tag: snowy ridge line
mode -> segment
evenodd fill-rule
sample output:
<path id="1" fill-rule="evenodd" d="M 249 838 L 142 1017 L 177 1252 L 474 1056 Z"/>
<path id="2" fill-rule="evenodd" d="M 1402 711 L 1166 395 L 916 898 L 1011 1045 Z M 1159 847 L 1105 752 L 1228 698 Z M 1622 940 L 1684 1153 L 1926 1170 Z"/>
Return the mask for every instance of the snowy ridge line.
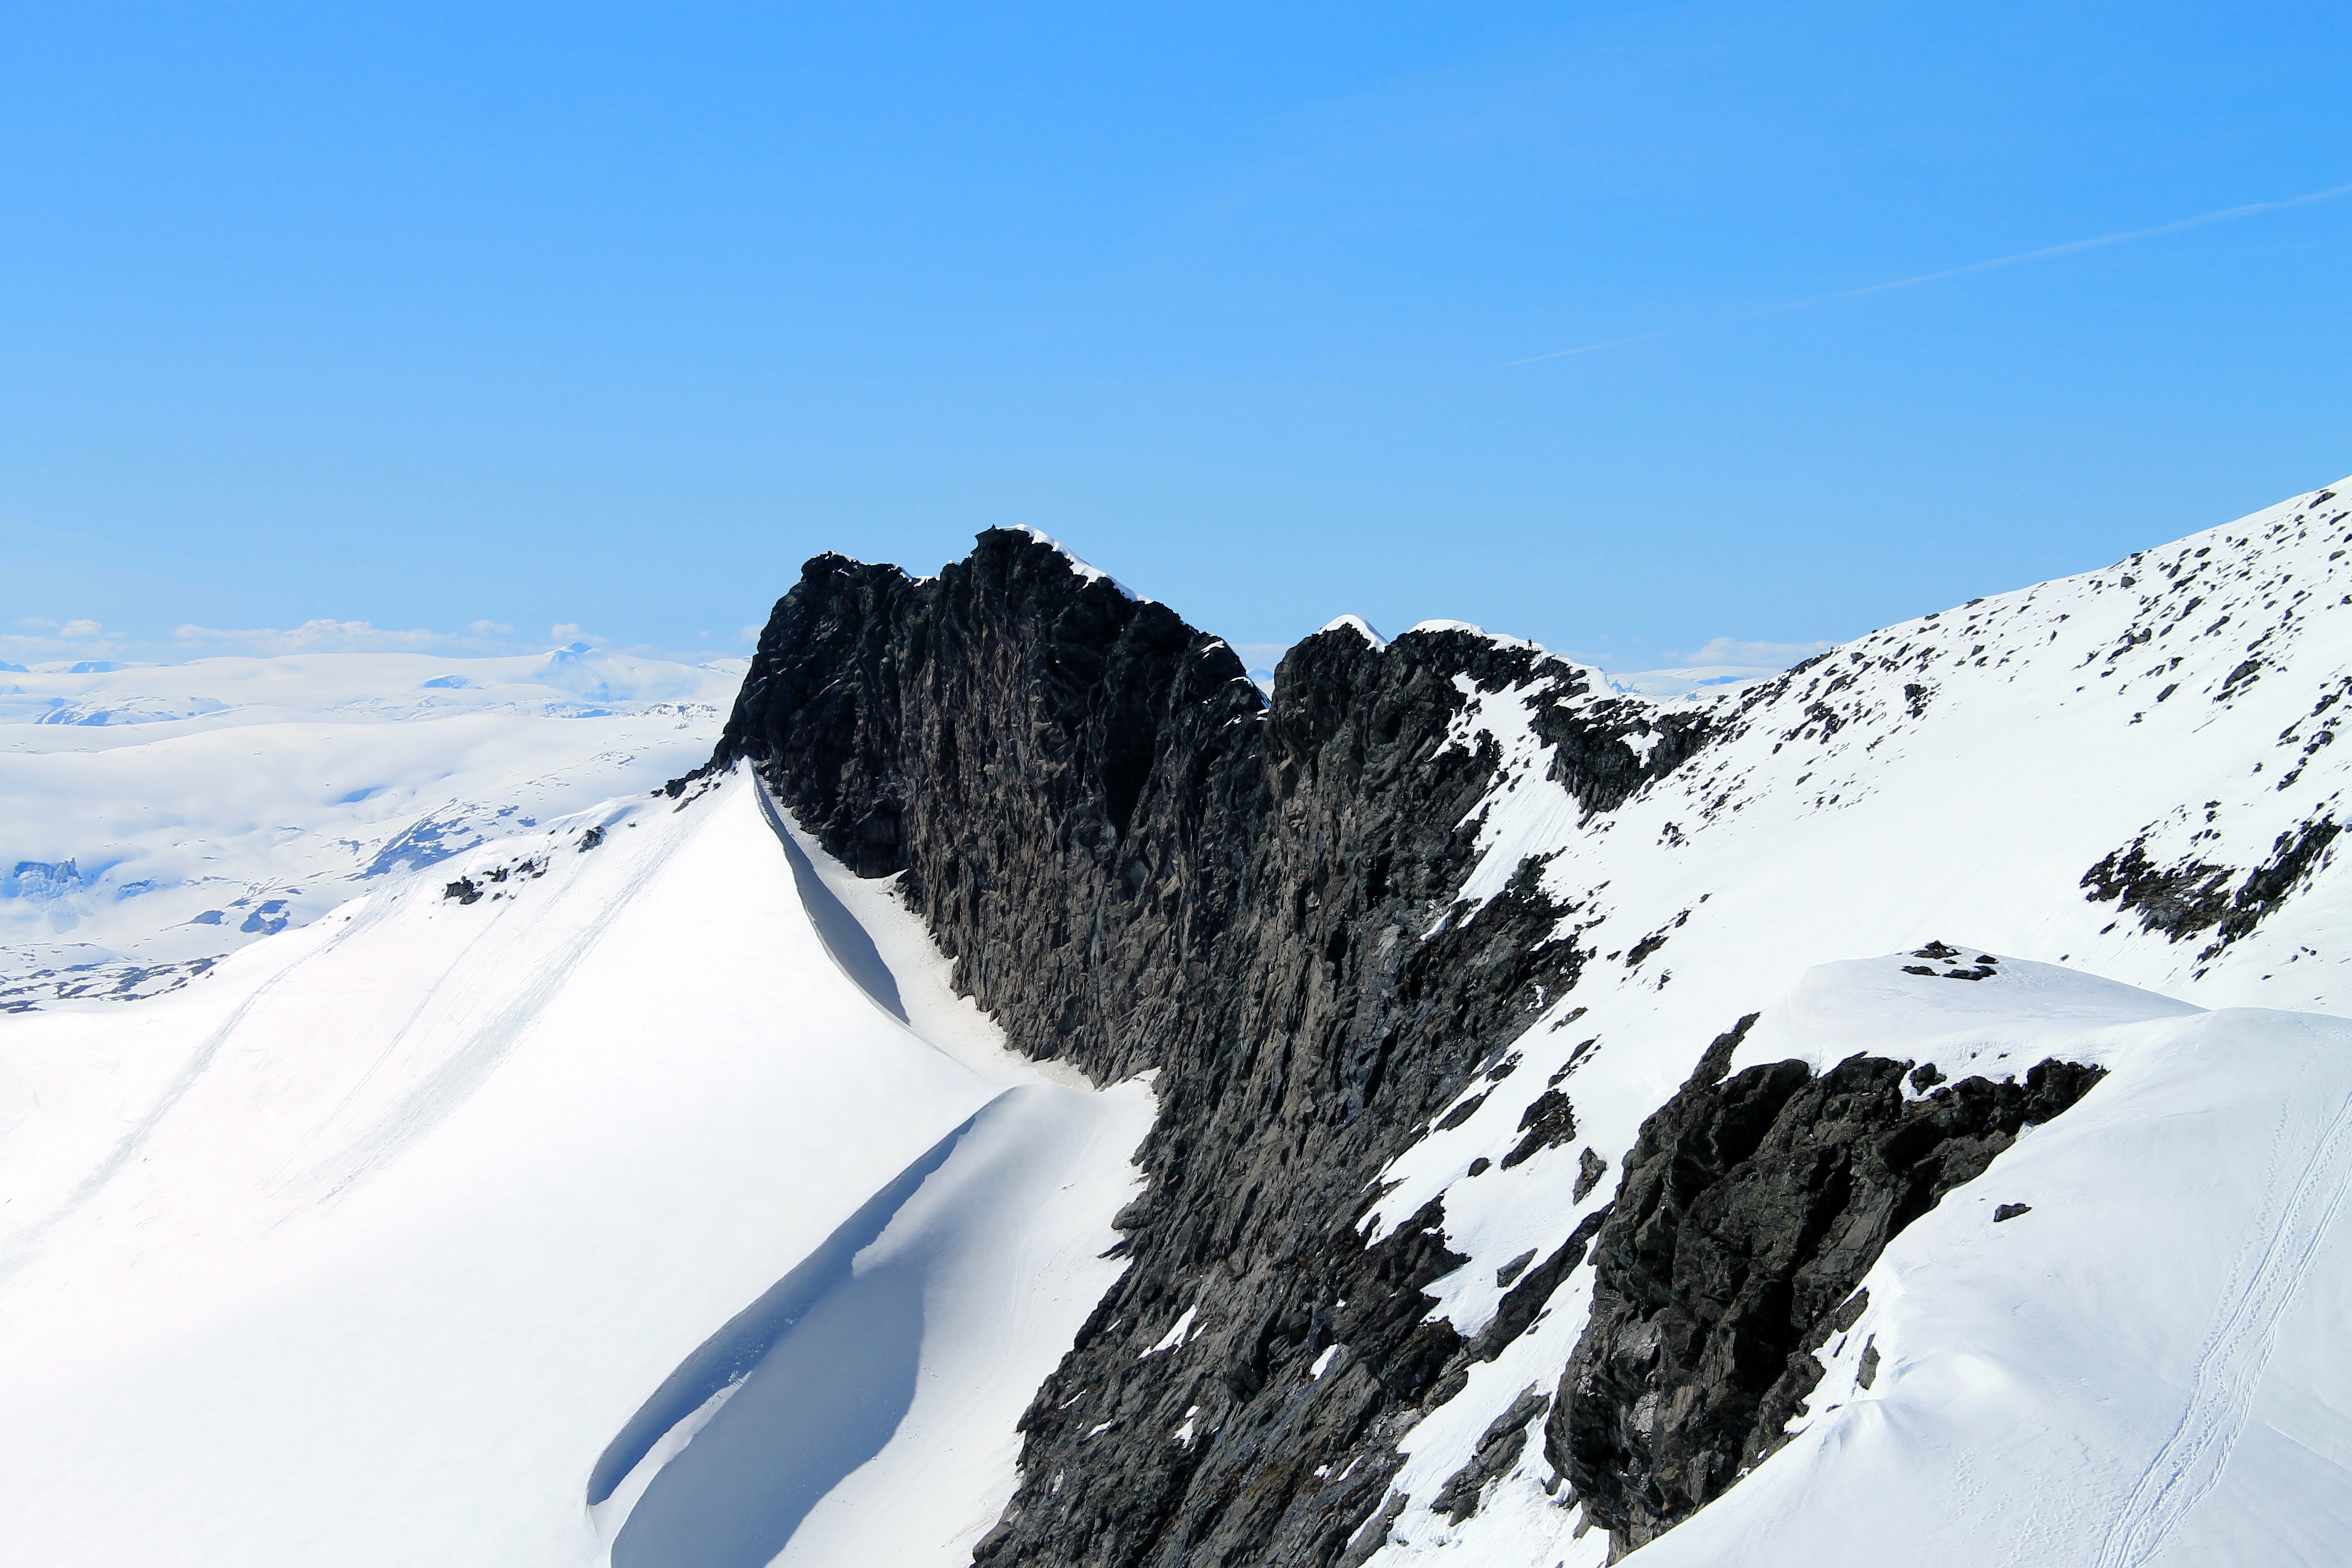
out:
<path id="1" fill-rule="evenodd" d="M 1389 641 L 1362 616 L 1351 613 L 1339 616 L 1318 629 L 1316 636 L 1343 630 L 1354 631 L 1376 651 L 1386 648 Z"/>
<path id="2" fill-rule="evenodd" d="M 19 1195 L 0 1293 L 0 1497 L 12 1561 L 36 1568 L 397 1568 L 409 1563 L 601 1568 L 658 1538 L 665 1510 L 691 1523 L 698 1568 L 872 1562 L 952 1568 L 1017 1484 L 1005 1432 L 1126 1263 L 1105 1258 L 1154 1106 L 1144 1084 L 1081 1089 L 1006 1053 L 887 888 L 860 886 L 835 903 L 871 934 L 918 1033 L 849 980 L 815 927 L 827 867 L 799 881 L 751 788 L 732 779 L 678 811 L 599 812 L 602 837 L 565 825 L 549 846 L 484 847 L 451 869 L 392 875 L 313 928 L 289 931 L 223 964 L 209 984 L 131 1009 L 37 1013 L 0 1024 L 0 1185 Z M 734 1509 L 742 1556 L 727 1557 L 712 1500 Z M 824 1411 L 865 1421 L 858 1451 Z"/>
<path id="3" fill-rule="evenodd" d="M 1087 583 L 1105 582 L 1124 597 L 1139 603 L 1150 603 L 1108 573 L 1087 562 L 1060 540 L 1038 528 L 1027 525 L 1016 525 L 1015 531 L 1051 549 L 1062 556 L 1073 573 Z"/>
<path id="4" fill-rule="evenodd" d="M 792 868 L 794 883 L 823 945 L 835 966 L 881 1010 L 903 1025 L 910 1023 L 894 975 L 881 956 L 872 936 L 819 876 L 808 855 L 787 826 L 781 808 L 767 785 L 753 770 L 738 762 L 730 772 L 747 775 L 763 818 L 778 840 Z"/>
<path id="5" fill-rule="evenodd" d="M 992 1028 L 989 1057 L 974 1057 L 976 1012 L 947 996 L 944 960 L 886 886 L 835 886 L 755 771 L 740 764 L 684 795 L 683 811 L 716 788 L 747 791 L 790 866 L 802 907 L 831 964 L 900 1034 L 943 1058 L 1013 1079 L 875 1194 L 803 1261 L 687 1357 L 614 1437 L 591 1474 L 586 1498 L 614 1568 L 656 1568 L 687 1558 L 711 1568 L 856 1562 L 961 1563 L 1013 1489 L 1010 1450 L 961 1471 L 961 1494 L 936 1523 L 901 1503 L 911 1476 L 933 1477 L 974 1444 L 974 1406 L 1008 1429 L 1031 1390 L 1126 1264 L 1103 1259 L 1108 1217 L 1134 1191 L 1127 1155 L 1151 1119 L 1151 1095 L 1140 1082 L 1100 1091 L 1045 1080 L 1055 1075 L 1005 1053 Z M 1039 1248 L 1041 1227 L 1061 1257 L 1024 1277 L 1008 1267 Z M 1021 1330 L 1007 1355 L 1007 1303 Z M 919 970 L 905 991 L 893 965 Z M 977 1351 L 989 1361 L 985 1375 L 966 1364 Z"/>

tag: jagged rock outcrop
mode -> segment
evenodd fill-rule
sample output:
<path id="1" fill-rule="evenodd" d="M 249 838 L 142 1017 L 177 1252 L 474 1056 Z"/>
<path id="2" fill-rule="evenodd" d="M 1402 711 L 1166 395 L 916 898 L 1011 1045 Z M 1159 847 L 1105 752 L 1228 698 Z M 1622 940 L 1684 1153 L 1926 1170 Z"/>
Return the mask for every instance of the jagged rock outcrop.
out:
<path id="1" fill-rule="evenodd" d="M 797 820 L 864 876 L 895 874 L 954 964 L 955 984 L 995 1015 L 1016 1047 L 1111 1079 L 1156 1067 L 1160 1114 L 1139 1156 L 1150 1185 L 1118 1222 L 1131 1265 L 1023 1419 L 1022 1490 L 978 1553 L 989 1564 L 1330 1563 L 1375 1545 L 1400 1433 L 1475 1352 L 1429 1310 L 1424 1286 L 1463 1261 L 1444 1247 L 1435 1204 L 1370 1247 L 1362 1239 L 1375 1173 L 1478 1075 L 1589 957 L 1528 867 L 1482 907 L 1448 909 L 1473 859 L 1475 808 L 1500 762 L 1491 740 L 1451 732 L 1466 694 L 1541 683 L 1537 724 L 1558 749 L 1556 773 L 1589 811 L 1606 811 L 1703 744 L 1705 723 L 1589 690 L 1576 666 L 1460 629 L 1409 634 L 1382 649 L 1344 626 L 1307 639 L 1285 658 L 1269 704 L 1230 649 L 1022 532 L 990 531 L 970 558 L 927 580 L 830 555 L 811 561 L 768 625 L 712 766 L 747 758 Z M 1504 1320 L 1524 1324 L 1585 1248 L 1586 1233 L 1517 1286 Z M 1538 1147 L 1573 1136 L 1565 1100 L 1524 1131 Z"/>
<path id="2" fill-rule="evenodd" d="M 1609 1217 L 1594 1241 L 1594 1306 L 1546 1421 L 1546 1455 L 1574 1488 L 1590 1521 L 1607 1526 L 1617 1552 L 1642 1545 L 1690 1514 L 1776 1447 L 1823 1373 L 1812 1352 L 1858 1314 L 1855 1288 L 1891 1238 L 1956 1187 L 1978 1176 L 2025 1126 L 2066 1110 L 2104 1075 L 2098 1068 L 2053 1060 L 2034 1066 L 2021 1083 L 1973 1077 L 1945 1084 L 1931 1065 L 1856 1055 L 1818 1076 L 1801 1060 L 1763 1064 L 1725 1076 L 1753 1015 L 1715 1041 L 1685 1086 L 1643 1126 Z M 1906 1074 L 1925 1095 L 1906 1097 Z"/>

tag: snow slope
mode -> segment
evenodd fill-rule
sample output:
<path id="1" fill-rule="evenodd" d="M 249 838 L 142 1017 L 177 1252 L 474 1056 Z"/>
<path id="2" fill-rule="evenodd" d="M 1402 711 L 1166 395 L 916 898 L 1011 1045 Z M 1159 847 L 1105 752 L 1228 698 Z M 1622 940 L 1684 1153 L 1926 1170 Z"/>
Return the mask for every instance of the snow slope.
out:
<path id="1" fill-rule="evenodd" d="M 2352 1258 L 2329 1240 L 2345 1155 L 2332 1121 L 2347 1102 L 2345 1004 L 2352 887 L 2331 847 L 2352 755 L 2331 744 L 2352 679 L 2352 508 L 2327 489 L 2090 574 L 1990 599 L 1861 638 L 1771 684 L 1717 700 L 1724 738 L 1613 814 L 1592 817 L 1556 782 L 1526 707 L 1574 666 L 1517 691 L 1474 693 L 1458 742 L 1493 744 L 1508 765 L 1473 821 L 1485 855 L 1464 896 L 1488 897 L 1531 855 L 1590 958 L 1582 980 L 1511 1048 L 1515 1075 L 1474 1085 L 1466 1121 L 1429 1133 L 1391 1165 L 1374 1234 L 1443 1194 L 1449 1244 L 1472 1261 L 1438 1284 L 1440 1315 L 1468 1335 L 1494 1317 L 1506 1261 L 1551 1250 L 1612 1194 L 1624 1152 L 1714 1037 L 1747 1012 L 1765 1012 L 1740 1060 L 1951 1052 L 1916 992 L 1979 994 L 1971 985 L 1900 976 L 1901 959 L 1801 981 L 1816 966 L 1964 937 L 2003 961 L 1979 1000 L 2000 1003 L 1978 1071 L 2019 1070 L 2063 1046 L 2116 1068 L 2092 1096 L 1895 1241 L 1874 1276 L 1870 1325 L 1889 1362 L 1873 1389 L 1632 1562 L 1877 1563 L 1892 1542 L 1925 1564 L 2341 1561 L 2328 1533 L 2352 1497 L 2332 1467 L 2352 1451 L 2352 1381 L 2315 1327 L 2352 1292 Z M 1542 1567 L 1603 1562 L 1606 1543 L 1544 1479 L 1539 1424 L 1517 1466 L 1459 1527 L 1426 1505 L 1523 1390 L 1551 1394 L 1589 1309 L 1591 1269 L 1577 1269 L 1537 1325 L 1406 1437 L 1405 1506 L 1375 1563 L 1449 1558 Z M 1513 1146 L 1523 1110 L 1553 1082 L 1572 1099 L 1579 1135 L 1513 1169 L 1469 1167 Z M 2041 1194 L 2032 1215 L 1990 1231 L 1984 1200 Z M 1580 1201 L 1570 1190 L 1588 1149 L 1610 1169 Z M 2053 1520 L 2021 1502 L 2036 1485 L 2060 1489 Z M 2119 867 L 2137 866 L 2145 897 L 2128 904 Z"/>
<path id="2" fill-rule="evenodd" d="M 205 710 L 152 683 L 22 733 L 153 737 L 152 751 L 8 751 L 0 784 L 33 804 L 14 882 L 22 963 L 57 969 L 60 911 L 105 934 L 103 963 L 169 963 L 177 927 L 132 910 L 280 908 L 219 963 L 123 989 L 178 988 L 132 1007 L 76 1004 L 54 974 L 0 1028 L 0 1492 L 12 1560 L 40 1564 L 962 1563 L 1013 1490 L 1018 1415 L 1120 1267 L 1100 1258 L 1152 1105 L 1141 1082 L 1098 1090 L 1005 1054 L 891 891 L 828 863 L 740 775 L 677 803 L 643 794 L 655 731 L 707 745 L 693 711 L 556 716 L 579 692 L 441 713 L 446 687 L 355 685 L 362 717 L 279 722 L 215 681 Z M 2106 1066 L 2107 1079 L 1894 1240 L 1788 1445 L 1633 1563 L 2134 1565 L 2336 1563 L 2352 1505 L 2352 1376 L 2334 1330 L 2352 1299 L 2339 1204 L 2352 1175 L 2352 1026 L 2342 1022 L 2352 886 L 2334 848 L 2352 751 L 2332 745 L 2352 689 L 2352 510 L 2330 489 L 2117 565 L 1888 628 L 1765 684 L 1677 705 L 1713 715 L 1718 736 L 1690 763 L 1604 815 L 1557 783 L 1534 705 L 1628 703 L 1594 672 L 1555 659 L 1517 689 L 1470 689 L 1450 743 L 1493 752 L 1503 771 L 1470 816 L 1482 856 L 1442 921 L 1465 919 L 1531 858 L 1587 960 L 1581 978 L 1381 1175 L 1371 1236 L 1443 1197 L 1448 1245 L 1468 1257 L 1432 1309 L 1466 1336 L 1494 1318 L 1510 1260 L 1549 1253 L 1613 1194 L 1625 1150 L 1720 1031 L 1760 1013 L 1734 1065 L 1871 1052 L 2000 1076 L 2053 1055 Z M 1590 1305 L 1591 1269 L 1575 1269 L 1538 1321 L 1412 1430 L 1373 1562 L 1594 1566 L 1607 1554 L 1531 1441 L 1460 1524 L 1428 1505 L 1525 1393 L 1554 1390 Z M 1576 1136 L 1506 1169 L 1529 1102 L 1556 1085 L 1573 1100 Z M 134 818 L 160 768 L 218 807 L 194 826 Z M 1907 973 L 1935 938 L 1983 942 L 1980 979 Z M 108 809 L 105 869 L 60 807 L 88 777 Z M 645 748 L 593 766 L 562 727 L 610 721 Z M 220 848 L 249 903 L 218 900 L 191 839 Z M 575 663 L 513 672 L 519 689 L 578 677 Z M 357 831 L 378 777 L 407 793 Z"/>
<path id="3" fill-rule="evenodd" d="M 1135 1178 L 1127 1158 L 1151 1115 L 1146 1087 L 1074 1088 L 1004 1054 L 879 887 L 859 888 L 859 919 L 831 932 L 866 931 L 908 1023 L 875 1003 L 876 973 L 845 970 L 821 931 L 826 868 L 804 860 L 803 888 L 750 781 L 735 777 L 688 801 L 614 801 L 415 874 L 387 875 L 313 924 L 253 942 L 173 994 L 126 1008 L 46 1011 L 0 1021 L 0 1502 L 13 1563 L 49 1564 L 593 1563 L 657 1560 L 664 1496 L 693 1492 L 691 1460 L 748 1456 L 769 1470 L 896 1493 L 908 1475 L 950 1467 L 956 1480 L 879 1521 L 838 1502 L 810 1516 L 809 1538 L 906 1563 L 962 1561 L 1013 1487 L 1012 1420 L 1120 1266 L 1097 1259 Z M 652 1394 L 863 1209 L 882 1226 L 837 1271 L 894 1304 L 823 1333 L 823 1295 L 678 1426 L 665 1422 L 614 1494 L 589 1507 L 591 1472 Z M 866 1451 L 813 1456 L 826 1437 L 788 1397 L 795 1342 L 801 1358 L 862 1354 L 908 1383 L 898 1419 L 876 1422 Z M 703 1488 L 705 1534 L 757 1541 L 740 1486 Z M 929 1152 L 932 1165 L 876 1215 L 869 1201 Z M 479 889 L 470 903 L 444 895 L 456 878 Z"/>
<path id="4" fill-rule="evenodd" d="M 1917 1541 L 1920 1518 L 1968 1522 L 1971 1540 L 1917 1543 L 1926 1561 L 2021 1561 L 2093 1565 L 2337 1563 L 2352 1506 L 2343 1468 L 2352 1458 L 2352 1356 L 2336 1330 L 2352 1284 L 2352 1238 L 2336 1223 L 2352 1173 L 2352 1021 L 2245 1008 L 2194 1013 L 2165 999 L 2038 965 L 2013 964 L 1980 985 L 1909 976 L 1892 960 L 1818 969 L 1760 1023 L 1733 1065 L 1801 1056 L 1821 1064 L 1861 1047 L 1939 1063 L 1963 1058 L 2098 1061 L 2111 1073 L 2076 1110 L 2030 1133 L 1987 1173 L 1897 1237 L 1864 1282 L 1871 1304 L 1837 1342 L 1802 1435 L 1750 1480 L 1633 1559 L 1663 1564 L 1865 1562 L 1889 1540 Z M 1995 1225 L 2000 1203 L 2025 1203 L 2031 1211 Z M 1858 1382 L 1870 1350 L 1878 1357 L 1867 1387 Z"/>
<path id="5" fill-rule="evenodd" d="M 182 985 L 224 954 L 268 933 L 311 921 L 386 874 L 424 866 L 618 795 L 643 793 L 706 757 L 741 675 L 740 660 L 693 667 L 573 645 L 536 658 L 463 658 L 412 655 L 320 655 L 203 659 L 184 664 L 0 672 L 0 1010 L 131 999 Z"/>

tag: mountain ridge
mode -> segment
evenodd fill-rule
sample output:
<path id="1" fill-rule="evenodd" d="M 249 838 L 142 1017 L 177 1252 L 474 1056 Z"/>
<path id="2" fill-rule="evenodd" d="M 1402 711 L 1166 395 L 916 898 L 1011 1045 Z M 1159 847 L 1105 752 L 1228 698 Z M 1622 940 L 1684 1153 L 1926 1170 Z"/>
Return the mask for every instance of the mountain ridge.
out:
<path id="1" fill-rule="evenodd" d="M 2271 970 L 2341 963 L 2280 910 L 2334 901 L 2335 705 L 2351 685 L 2346 520 L 2331 488 L 2104 570 L 1933 614 L 1829 650 L 1774 680 L 1703 706 L 1627 698 L 1533 645 L 1448 627 L 1379 644 L 1341 624 L 1293 647 L 1264 700 L 1224 643 L 1075 567 L 1050 541 L 1000 530 L 932 579 L 819 556 L 772 617 L 711 766 L 749 760 L 805 828 L 862 875 L 893 877 L 1015 1047 L 1110 1079 L 1157 1067 L 1163 1110 L 1140 1159 L 1151 1184 L 1119 1222 L 1130 1266 L 1024 1419 L 1023 1489 L 980 1552 L 987 1563 L 1354 1562 L 1472 1537 L 1484 1498 L 1538 1481 L 1499 1423 L 1522 1403 L 1481 1372 L 1534 1334 L 1559 1384 L 1569 1359 L 1547 1317 L 1581 1320 L 1592 1284 L 1566 1245 L 1610 1201 L 1638 1121 L 1668 1100 L 1712 1037 L 1784 984 L 1790 965 L 1963 935 L 2167 984 L 2274 990 Z M 1410 1435 L 1475 1422 L 1466 1464 L 1433 1487 Z M 1548 1303 L 1475 1282 L 1533 1238 Z M 2253 773 L 2217 791 L 2213 759 L 2252 755 Z M 2053 774 L 2048 796 L 2018 788 L 2037 762 Z M 1181 1345 L 1153 1351 L 1179 1313 L 1192 1313 Z M 1432 1495 L 1445 1497 L 1444 1530 L 1421 1529 Z M 1551 1476 L 1546 1507 L 1576 1501 Z"/>

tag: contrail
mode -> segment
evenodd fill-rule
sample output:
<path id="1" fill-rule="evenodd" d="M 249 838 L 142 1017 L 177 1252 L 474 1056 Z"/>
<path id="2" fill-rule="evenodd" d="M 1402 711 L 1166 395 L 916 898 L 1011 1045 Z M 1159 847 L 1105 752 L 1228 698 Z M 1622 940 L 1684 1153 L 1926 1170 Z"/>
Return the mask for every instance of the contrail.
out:
<path id="1" fill-rule="evenodd" d="M 1722 324 L 1943 280 L 1953 278 L 2178 232 L 2207 225 L 2314 205 L 2352 193 L 2352 183 L 2276 201 L 2247 204 L 2144 228 L 2083 239 L 1901 279 L 1771 306 L 1725 318 Z M 1695 330 L 1689 326 L 1611 340 L 1504 363 L 1500 369 L 1583 354 Z"/>
<path id="2" fill-rule="evenodd" d="M 1559 351 L 1506 363 L 1503 369 L 1546 360 L 1588 353 L 1636 342 L 1649 341 L 1689 329 L 1664 329 L 1657 331 L 1610 340 L 1564 351 Z"/>

